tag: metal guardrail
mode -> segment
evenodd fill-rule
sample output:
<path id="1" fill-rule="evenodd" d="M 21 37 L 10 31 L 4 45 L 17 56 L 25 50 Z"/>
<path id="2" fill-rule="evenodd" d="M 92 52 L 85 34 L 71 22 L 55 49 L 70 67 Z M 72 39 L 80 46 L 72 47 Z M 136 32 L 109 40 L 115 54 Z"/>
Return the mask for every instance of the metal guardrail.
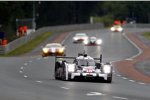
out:
<path id="1" fill-rule="evenodd" d="M 130 28 L 150 28 L 150 24 L 142 24 L 138 23 L 140 24 L 127 24 L 123 27 Z"/>
<path id="2" fill-rule="evenodd" d="M 97 23 L 95 24 L 82 24 L 68 25 L 54 26 L 48 27 L 44 27 L 39 29 L 35 32 L 23 37 L 17 39 L 9 43 L 5 46 L 0 46 L 0 54 L 4 54 L 8 53 L 22 45 L 33 39 L 39 35 L 46 32 L 60 33 L 70 31 L 82 30 L 93 29 L 104 28 L 104 25 L 101 23 Z"/>

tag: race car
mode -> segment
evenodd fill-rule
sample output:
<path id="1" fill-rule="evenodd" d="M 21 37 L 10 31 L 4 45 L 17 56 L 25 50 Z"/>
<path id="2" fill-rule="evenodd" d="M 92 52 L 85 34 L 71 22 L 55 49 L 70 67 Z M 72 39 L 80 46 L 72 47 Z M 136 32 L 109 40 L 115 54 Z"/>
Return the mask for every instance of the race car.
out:
<path id="1" fill-rule="evenodd" d="M 113 26 L 109 29 L 113 32 L 123 32 L 123 27 L 122 27 L 119 25 L 115 25 Z"/>
<path id="2" fill-rule="evenodd" d="M 76 43 L 83 42 L 87 40 L 88 39 L 88 35 L 85 33 L 76 33 L 74 37 L 73 38 L 73 42 Z"/>
<path id="3" fill-rule="evenodd" d="M 88 54 L 79 54 L 79 56 L 77 57 L 56 57 L 55 66 L 55 79 L 67 80 L 80 79 L 88 79 L 88 78 L 100 80 L 102 79 L 108 83 L 111 83 L 112 81 L 112 65 L 109 63 L 102 63 L 102 55 L 100 55 L 100 58 L 91 58 L 93 57 L 86 55 Z M 74 62 L 69 62 L 64 59 L 72 59 L 73 61 Z"/>
<path id="4" fill-rule="evenodd" d="M 48 43 L 50 44 L 46 44 L 46 45 L 42 50 L 42 57 L 51 56 L 65 56 L 66 54 L 65 53 L 66 49 L 67 48 L 59 43 Z"/>
<path id="5" fill-rule="evenodd" d="M 91 36 L 93 37 L 90 37 L 87 41 L 86 39 L 83 43 L 86 45 L 101 45 L 102 44 L 102 40 L 100 39 L 96 39 L 98 38 Z"/>

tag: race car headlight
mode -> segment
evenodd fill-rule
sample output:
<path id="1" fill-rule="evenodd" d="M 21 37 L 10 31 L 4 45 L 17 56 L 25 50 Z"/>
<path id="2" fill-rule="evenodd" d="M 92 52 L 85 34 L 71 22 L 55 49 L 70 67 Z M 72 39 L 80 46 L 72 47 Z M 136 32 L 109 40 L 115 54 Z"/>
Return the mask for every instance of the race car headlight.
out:
<path id="1" fill-rule="evenodd" d="M 78 40 L 78 38 L 76 37 L 74 37 L 73 40 Z"/>
<path id="2" fill-rule="evenodd" d="M 43 52 L 46 53 L 48 53 L 48 48 L 43 48 Z"/>
<path id="3" fill-rule="evenodd" d="M 69 64 L 68 67 L 68 72 L 74 72 L 75 70 L 75 64 Z"/>
<path id="4" fill-rule="evenodd" d="M 113 27 L 112 26 L 110 30 L 113 31 L 116 29 Z"/>
<path id="5" fill-rule="evenodd" d="M 60 48 L 59 51 L 59 53 L 63 53 L 64 52 L 64 48 Z"/>
<path id="6" fill-rule="evenodd" d="M 124 29 L 120 27 L 118 29 L 119 33 L 120 32 Z"/>
<path id="7" fill-rule="evenodd" d="M 108 74 L 111 73 L 111 66 L 109 65 L 104 65 L 103 69 L 104 73 Z"/>
<path id="8" fill-rule="evenodd" d="M 84 44 L 88 44 L 88 40 L 84 40 L 83 42 Z"/>
<path id="9" fill-rule="evenodd" d="M 100 39 L 98 39 L 96 43 L 98 44 L 102 44 L 102 40 Z"/>

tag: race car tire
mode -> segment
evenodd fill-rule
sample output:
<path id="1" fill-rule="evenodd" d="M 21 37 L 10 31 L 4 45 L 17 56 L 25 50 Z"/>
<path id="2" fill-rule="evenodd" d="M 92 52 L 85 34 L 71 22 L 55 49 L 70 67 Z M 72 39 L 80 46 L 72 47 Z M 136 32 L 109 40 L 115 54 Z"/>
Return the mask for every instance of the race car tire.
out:
<path id="1" fill-rule="evenodd" d="M 106 83 L 111 83 L 112 81 L 112 77 L 108 77 L 106 81 Z"/>
<path id="2" fill-rule="evenodd" d="M 56 75 L 58 67 L 58 62 L 55 63 L 55 67 L 54 76 L 57 81 L 59 79 L 57 73 Z"/>
<path id="3" fill-rule="evenodd" d="M 64 81 L 67 81 L 66 76 L 67 78 L 66 73 L 66 68 L 64 63 L 62 64 L 63 68 L 61 79 Z"/>

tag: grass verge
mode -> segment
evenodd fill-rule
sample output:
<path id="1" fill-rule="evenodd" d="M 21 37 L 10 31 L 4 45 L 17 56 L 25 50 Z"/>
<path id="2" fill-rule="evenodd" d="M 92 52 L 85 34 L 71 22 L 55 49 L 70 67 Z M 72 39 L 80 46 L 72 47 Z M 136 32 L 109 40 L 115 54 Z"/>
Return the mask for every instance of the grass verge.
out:
<path id="1" fill-rule="evenodd" d="M 146 32 L 142 35 L 145 37 L 150 40 L 150 32 Z"/>
<path id="2" fill-rule="evenodd" d="M 51 32 L 48 32 L 44 33 L 38 36 L 34 39 L 26 43 L 12 51 L 7 54 L 1 55 L 0 56 L 16 56 L 24 54 L 32 50 L 37 46 L 44 41 L 50 36 L 51 36 L 52 33 Z"/>

